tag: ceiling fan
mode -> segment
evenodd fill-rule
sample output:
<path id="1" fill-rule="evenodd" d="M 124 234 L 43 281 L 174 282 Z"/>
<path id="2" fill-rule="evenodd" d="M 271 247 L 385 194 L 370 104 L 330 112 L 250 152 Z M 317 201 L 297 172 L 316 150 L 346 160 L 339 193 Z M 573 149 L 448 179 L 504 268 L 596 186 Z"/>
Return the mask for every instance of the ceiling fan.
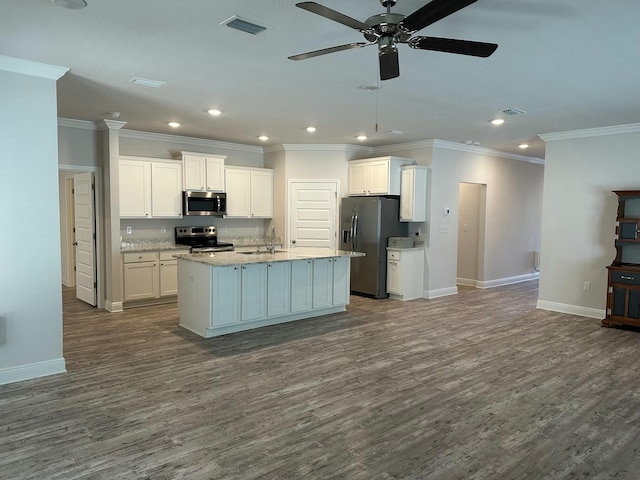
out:
<path id="1" fill-rule="evenodd" d="M 497 44 L 456 39 L 422 36 L 411 37 L 416 32 L 476 2 L 478 0 L 433 0 L 407 16 L 391 12 L 391 8 L 396 4 L 398 0 L 379 0 L 382 6 L 387 9 L 386 13 L 374 15 L 362 22 L 315 2 L 299 2 L 296 6 L 354 29 L 360 31 L 368 42 L 356 42 L 308 52 L 288 57 L 292 60 L 301 60 L 335 52 L 378 44 L 378 50 L 381 81 L 399 77 L 399 63 L 396 45 L 400 43 L 408 44 L 412 48 L 483 57 L 488 57 L 498 48 Z"/>

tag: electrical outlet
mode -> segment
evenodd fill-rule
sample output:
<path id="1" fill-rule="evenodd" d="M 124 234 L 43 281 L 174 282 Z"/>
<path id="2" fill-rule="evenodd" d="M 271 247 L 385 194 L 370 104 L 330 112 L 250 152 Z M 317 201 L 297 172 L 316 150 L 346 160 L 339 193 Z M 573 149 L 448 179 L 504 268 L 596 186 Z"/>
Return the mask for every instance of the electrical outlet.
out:
<path id="1" fill-rule="evenodd" d="M 127 226 L 126 229 L 126 233 L 128 234 L 132 234 L 132 228 L 131 226 Z"/>
<path id="2" fill-rule="evenodd" d="M 583 290 L 586 291 L 590 291 L 591 282 L 586 281 L 584 282 L 583 283 Z"/>
<path id="3" fill-rule="evenodd" d="M 166 227 L 162 226 L 160 230 L 161 232 L 162 233 L 166 233 Z"/>

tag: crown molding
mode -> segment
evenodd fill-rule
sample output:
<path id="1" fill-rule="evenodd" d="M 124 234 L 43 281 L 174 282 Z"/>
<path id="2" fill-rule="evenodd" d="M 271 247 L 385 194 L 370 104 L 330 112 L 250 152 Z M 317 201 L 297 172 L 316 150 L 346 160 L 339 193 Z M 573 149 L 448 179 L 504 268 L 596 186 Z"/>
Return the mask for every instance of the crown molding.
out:
<path id="1" fill-rule="evenodd" d="M 537 135 L 546 142 L 551 141 L 599 136 L 620 134 L 633 133 L 640 133 L 640 123 L 636 123 L 632 124 L 627 124 L 623 125 L 602 127 L 551 133 Z"/>
<path id="2" fill-rule="evenodd" d="M 0 55 L 0 70 L 4 70 L 10 72 L 55 80 L 57 80 L 69 71 L 70 68 L 30 61 L 18 58 L 8 56 Z"/>
<path id="3" fill-rule="evenodd" d="M 78 120 L 65 118 L 58 118 L 58 127 L 64 127 L 81 129 L 92 130 L 98 130 L 98 127 L 95 122 L 91 121 Z"/>
<path id="4" fill-rule="evenodd" d="M 128 130 L 125 129 L 120 132 L 120 137 L 169 142 L 176 143 L 186 143 L 203 147 L 212 148 L 222 148 L 230 150 L 241 151 L 255 153 L 263 153 L 264 151 L 262 147 L 247 145 L 211 140 L 193 137 L 181 136 L 166 134 Z"/>
<path id="5" fill-rule="evenodd" d="M 513 154 L 489 148 L 442 140 L 434 139 L 429 140 L 384 146 L 375 148 L 374 151 L 375 155 L 382 154 L 391 154 L 399 150 L 433 148 L 438 148 L 469 153 L 489 155 L 509 159 L 538 164 L 544 164 L 544 159 L 537 157 L 532 157 L 521 155 Z"/>
<path id="6" fill-rule="evenodd" d="M 281 151 L 296 152 L 306 151 L 323 152 L 321 151 L 329 152 L 352 153 L 352 154 L 361 153 L 367 154 L 371 152 L 371 148 L 369 147 L 356 146 L 349 144 L 283 144 L 279 145 L 276 145 L 264 148 L 265 153 L 272 153 Z"/>

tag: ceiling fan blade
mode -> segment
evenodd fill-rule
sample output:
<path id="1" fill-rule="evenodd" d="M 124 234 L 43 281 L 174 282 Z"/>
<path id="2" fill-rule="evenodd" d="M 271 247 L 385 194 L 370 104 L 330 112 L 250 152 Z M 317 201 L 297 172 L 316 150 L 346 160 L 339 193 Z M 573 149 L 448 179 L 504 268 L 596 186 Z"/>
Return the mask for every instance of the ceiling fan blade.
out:
<path id="1" fill-rule="evenodd" d="M 361 31 L 369 31 L 371 27 L 366 24 L 341 13 L 319 4 L 315 2 L 301 2 L 296 4 L 296 6 L 303 9 L 342 24 L 354 29 Z"/>
<path id="2" fill-rule="evenodd" d="M 481 57 L 488 57 L 498 48 L 498 44 L 445 38 L 420 36 L 418 37 L 413 37 L 408 43 L 411 48 L 436 51 L 459 54 Z"/>
<path id="3" fill-rule="evenodd" d="M 400 73 L 399 70 L 399 62 L 398 53 L 395 49 L 384 53 L 380 51 L 379 55 L 380 77 L 382 81 L 398 77 Z"/>
<path id="4" fill-rule="evenodd" d="M 478 0 L 433 0 L 402 20 L 399 25 L 400 28 L 408 33 L 415 32 L 442 19 L 471 4 Z"/>
<path id="5" fill-rule="evenodd" d="M 301 60 L 318 56 L 341 51 L 350 49 L 359 48 L 366 46 L 371 45 L 370 43 L 360 42 L 356 42 L 343 45 L 317 50 L 295 55 L 287 57 L 291 60 Z"/>

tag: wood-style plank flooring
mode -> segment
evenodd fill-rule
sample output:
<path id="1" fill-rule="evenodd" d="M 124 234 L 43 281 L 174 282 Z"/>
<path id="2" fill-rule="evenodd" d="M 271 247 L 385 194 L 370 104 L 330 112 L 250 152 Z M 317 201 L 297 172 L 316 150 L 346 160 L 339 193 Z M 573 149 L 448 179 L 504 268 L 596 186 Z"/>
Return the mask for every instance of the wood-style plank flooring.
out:
<path id="1" fill-rule="evenodd" d="M 345 313 L 259 329 L 206 340 L 178 327 L 176 304 L 131 309 L 112 315 L 76 301 L 72 289 L 64 289 L 64 353 L 69 373 L 0 386 L 0 479 L 98 479 L 376 479 L 640 479 L 640 332 L 602 328 L 598 320 L 536 310 L 537 282 L 528 282 L 486 290 L 462 288 L 457 296 L 407 302 L 353 297 Z"/>

